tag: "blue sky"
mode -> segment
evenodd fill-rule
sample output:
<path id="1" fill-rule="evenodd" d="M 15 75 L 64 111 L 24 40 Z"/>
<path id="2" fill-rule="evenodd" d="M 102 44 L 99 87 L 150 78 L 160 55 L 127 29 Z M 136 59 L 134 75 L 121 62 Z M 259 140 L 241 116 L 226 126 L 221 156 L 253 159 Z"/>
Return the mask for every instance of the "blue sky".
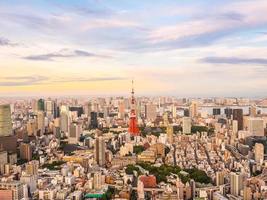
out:
<path id="1" fill-rule="evenodd" d="M 119 94 L 128 95 L 131 79 L 135 80 L 137 90 L 139 95 L 206 96 L 266 96 L 267 89 L 267 14 L 267 1 L 262 0 L 222 1 L 211 0 L 149 1 L 103 0 L 77 1 L 56 1 L 52 0 L 42 1 L 25 1 L 12 0 L 0 2 L 0 64 L 1 73 L 0 80 L 0 87 L 1 95 L 59 95 L 63 94 L 114 95 Z"/>

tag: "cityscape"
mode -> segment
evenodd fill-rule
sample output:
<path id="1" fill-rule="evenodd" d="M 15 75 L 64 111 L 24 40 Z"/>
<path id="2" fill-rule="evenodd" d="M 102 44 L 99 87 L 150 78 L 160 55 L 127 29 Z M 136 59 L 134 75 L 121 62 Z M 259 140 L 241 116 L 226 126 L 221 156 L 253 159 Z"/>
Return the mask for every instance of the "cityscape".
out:
<path id="1" fill-rule="evenodd" d="M 267 58 L 267 28 L 267 2 L 263 0 L 255 0 L 219 1 L 215 0 L 165 1 L 96 0 L 76 1 L 12 0 L 0 3 L 0 134 L 0 200 L 267 200 Z"/>

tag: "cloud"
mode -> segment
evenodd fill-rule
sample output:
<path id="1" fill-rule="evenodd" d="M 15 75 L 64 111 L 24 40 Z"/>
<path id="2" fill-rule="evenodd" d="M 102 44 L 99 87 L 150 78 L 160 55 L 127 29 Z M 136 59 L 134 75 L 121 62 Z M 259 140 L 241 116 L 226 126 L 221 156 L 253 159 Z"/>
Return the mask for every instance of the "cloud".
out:
<path id="1" fill-rule="evenodd" d="M 4 77 L 0 79 L 0 86 L 24 86 L 40 84 L 44 81 L 48 80 L 48 78 L 43 76 L 20 76 L 16 77 Z"/>
<path id="2" fill-rule="evenodd" d="M 15 86 L 13 87 L 20 86 L 27 86 L 34 85 L 49 84 L 58 83 L 77 82 L 89 82 L 108 81 L 115 81 L 126 80 L 129 78 L 125 77 L 112 76 L 110 77 L 90 77 L 92 78 L 77 77 L 71 78 L 73 77 L 56 77 L 52 78 L 44 76 L 34 75 L 32 76 L 12 76 L 4 77 L 0 79 L 0 86 Z"/>
<path id="3" fill-rule="evenodd" d="M 105 56 L 99 55 L 82 50 L 75 50 L 63 49 L 57 52 L 50 53 L 44 54 L 32 55 L 24 57 L 23 58 L 25 59 L 39 61 L 54 61 L 54 59 L 58 58 L 62 58 L 79 57 L 108 57 L 110 56 Z"/>
<path id="4" fill-rule="evenodd" d="M 113 81 L 126 80 L 129 78 L 125 77 L 119 77 L 113 76 L 115 77 L 111 76 L 113 77 L 98 77 L 84 78 L 80 77 L 76 78 L 59 78 L 53 81 L 54 82 L 88 82 L 105 81 Z"/>
<path id="5" fill-rule="evenodd" d="M 18 45 L 12 42 L 8 39 L 3 37 L 0 37 L 0 46 L 13 46 Z"/>
<path id="6" fill-rule="evenodd" d="M 257 65 L 267 65 L 267 59 L 263 58 L 248 58 L 230 57 L 206 57 L 200 60 L 202 62 L 214 64 L 241 64 L 252 65 L 250 64 Z"/>

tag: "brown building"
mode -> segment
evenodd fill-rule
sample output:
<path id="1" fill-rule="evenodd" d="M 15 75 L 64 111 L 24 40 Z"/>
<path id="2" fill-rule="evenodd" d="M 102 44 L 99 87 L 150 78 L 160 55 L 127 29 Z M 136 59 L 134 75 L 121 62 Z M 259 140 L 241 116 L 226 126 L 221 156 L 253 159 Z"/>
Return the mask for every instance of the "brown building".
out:
<path id="1" fill-rule="evenodd" d="M 3 200 L 12 200 L 13 199 L 13 195 L 12 190 L 10 190 L 0 189 L 0 199 Z"/>
<path id="2" fill-rule="evenodd" d="M 153 188 L 157 187 L 156 178 L 154 175 L 143 175 L 139 177 L 139 180 L 143 182 L 145 188 Z"/>
<path id="3" fill-rule="evenodd" d="M 32 149 L 30 145 L 31 144 L 21 143 L 20 148 L 20 157 L 21 159 L 25 159 L 29 161 L 32 159 Z"/>
<path id="4" fill-rule="evenodd" d="M 0 148 L 2 148 L 2 150 L 10 152 L 15 153 L 17 149 L 17 137 L 13 135 L 11 136 L 6 136 L 0 137 Z"/>
<path id="5" fill-rule="evenodd" d="M 233 120 L 237 120 L 238 122 L 238 130 L 243 130 L 243 110 L 241 109 L 233 109 Z"/>

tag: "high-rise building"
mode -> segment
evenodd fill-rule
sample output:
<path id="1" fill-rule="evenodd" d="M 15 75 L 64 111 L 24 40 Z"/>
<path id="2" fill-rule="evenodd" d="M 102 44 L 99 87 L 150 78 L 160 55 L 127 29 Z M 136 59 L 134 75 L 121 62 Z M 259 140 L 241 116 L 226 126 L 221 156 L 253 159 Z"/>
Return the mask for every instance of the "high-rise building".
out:
<path id="1" fill-rule="evenodd" d="M 189 109 L 184 109 L 184 117 L 189 117 L 190 116 Z"/>
<path id="2" fill-rule="evenodd" d="M 46 115 L 50 117 L 54 117 L 55 106 L 55 102 L 51 100 L 46 100 L 45 103 L 45 109 Z"/>
<path id="3" fill-rule="evenodd" d="M 221 113 L 221 109 L 219 108 L 213 108 L 213 115 L 220 115 Z"/>
<path id="4" fill-rule="evenodd" d="M 225 108 L 224 111 L 224 113 L 228 119 L 231 119 L 232 113 L 233 115 L 233 109 L 229 108 Z"/>
<path id="5" fill-rule="evenodd" d="M 69 131 L 69 135 L 68 139 L 69 143 L 75 144 L 78 143 L 80 137 L 82 132 L 82 126 L 81 124 L 73 123 L 70 126 Z"/>
<path id="6" fill-rule="evenodd" d="M 232 123 L 232 130 L 234 134 L 237 134 L 238 132 L 238 121 L 237 120 L 233 120 Z"/>
<path id="7" fill-rule="evenodd" d="M 8 155 L 7 151 L 1 151 L 0 149 L 0 174 L 4 174 L 5 169 L 4 171 L 5 164 L 9 163 L 8 162 Z"/>
<path id="8" fill-rule="evenodd" d="M 45 111 L 45 100 L 43 99 L 39 99 L 37 103 L 38 107 L 37 105 L 38 108 L 38 111 Z"/>
<path id="9" fill-rule="evenodd" d="M 68 111 L 66 110 L 62 110 L 60 114 L 60 128 L 62 132 L 66 133 L 70 132 L 68 131 L 69 125 L 69 118 Z"/>
<path id="10" fill-rule="evenodd" d="M 237 120 L 238 122 L 238 130 L 243 130 L 243 109 L 233 109 L 233 120 Z"/>
<path id="11" fill-rule="evenodd" d="M 173 142 L 173 126 L 169 125 L 167 127 L 166 133 L 167 131 L 167 139 L 170 144 L 174 143 Z"/>
<path id="12" fill-rule="evenodd" d="M 14 181 L 10 182 L 0 182 L 0 197 L 3 197 L 4 200 L 4 197 L 8 197 L 8 200 L 19 200 L 23 199 L 23 184 L 21 182 L 17 181 Z M 12 198 L 9 197 L 13 196 L 12 197 Z"/>
<path id="13" fill-rule="evenodd" d="M 216 186 L 223 185 L 224 183 L 224 179 L 225 175 L 224 171 L 217 171 L 216 174 Z"/>
<path id="14" fill-rule="evenodd" d="M 70 108 L 69 106 L 69 111 L 76 111 L 77 112 L 77 116 L 80 117 L 82 117 L 80 116 L 84 113 L 83 108 L 82 106 L 71 106 Z"/>
<path id="15" fill-rule="evenodd" d="M 152 104 L 149 104 L 145 105 L 145 115 L 146 119 L 150 121 L 154 121 L 156 119 L 157 115 L 157 105 Z"/>
<path id="16" fill-rule="evenodd" d="M 255 161 L 259 163 L 263 162 L 264 160 L 264 145 L 260 143 L 256 143 L 254 149 Z"/>
<path id="17" fill-rule="evenodd" d="M 6 104 L 8 105 L 0 105 L 0 137 L 4 136 L 8 136 L 12 135 L 12 125 L 11 114 L 11 110 L 10 105 Z"/>
<path id="18" fill-rule="evenodd" d="M 173 105 L 172 110 L 172 117 L 175 118 L 177 117 L 177 111 L 176 106 Z"/>
<path id="19" fill-rule="evenodd" d="M 37 126 L 38 130 L 42 131 L 41 132 L 41 134 L 44 133 L 45 127 L 45 116 L 43 111 L 39 111 L 37 114 Z"/>
<path id="20" fill-rule="evenodd" d="M 21 143 L 20 146 L 20 158 L 23 159 L 28 160 L 28 161 L 32 160 L 32 148 L 30 144 L 25 143 Z"/>
<path id="21" fill-rule="evenodd" d="M 251 187 L 249 187 L 245 186 L 243 192 L 243 200 L 253 200 L 253 193 Z"/>
<path id="22" fill-rule="evenodd" d="M 118 115 L 118 117 L 122 119 L 126 118 L 125 117 L 125 107 L 124 102 L 122 99 L 119 103 L 118 112 L 119 110 Z"/>
<path id="23" fill-rule="evenodd" d="M 91 129 L 95 129 L 98 128 L 97 112 L 91 112 L 90 117 L 91 115 L 90 120 L 90 127 Z"/>
<path id="24" fill-rule="evenodd" d="M 189 109 L 190 113 L 190 117 L 197 117 L 198 113 L 198 102 L 194 101 L 192 101 L 190 106 Z"/>
<path id="25" fill-rule="evenodd" d="M 104 138 L 101 136 L 99 137 L 97 137 L 95 141 L 95 146 L 94 151 L 95 159 L 96 163 L 100 166 L 104 166 L 106 162 L 105 157 L 105 150 L 106 150 Z"/>
<path id="26" fill-rule="evenodd" d="M 250 118 L 248 121 L 248 131 L 254 136 L 264 136 L 264 120 L 260 118 Z"/>
<path id="27" fill-rule="evenodd" d="M 36 175 L 38 174 L 39 162 L 37 160 L 33 160 L 27 163 L 26 164 L 26 173 L 29 175 Z"/>
<path id="28" fill-rule="evenodd" d="M 191 118 L 189 117 L 183 117 L 183 134 L 190 134 L 191 132 Z"/>
<path id="29" fill-rule="evenodd" d="M 102 187 L 104 183 L 105 177 L 101 172 L 95 172 L 93 177 L 94 189 L 96 190 L 100 190 Z"/>
<path id="30" fill-rule="evenodd" d="M 232 172 L 230 174 L 230 193 L 235 196 L 239 196 L 240 194 L 241 189 L 243 189 L 243 175 L 241 174 L 239 174 Z"/>
<path id="31" fill-rule="evenodd" d="M 132 93 L 131 102 L 131 109 L 130 113 L 129 128 L 128 132 L 133 136 L 139 136 L 140 134 L 137 121 L 136 111 L 136 107 L 135 103 L 136 103 L 134 96 L 133 80 L 132 82 L 132 90 L 131 95 Z"/>
<path id="32" fill-rule="evenodd" d="M 257 114 L 257 107 L 253 105 L 251 107 L 250 105 L 249 111 L 249 115 L 253 117 L 255 117 Z"/>

